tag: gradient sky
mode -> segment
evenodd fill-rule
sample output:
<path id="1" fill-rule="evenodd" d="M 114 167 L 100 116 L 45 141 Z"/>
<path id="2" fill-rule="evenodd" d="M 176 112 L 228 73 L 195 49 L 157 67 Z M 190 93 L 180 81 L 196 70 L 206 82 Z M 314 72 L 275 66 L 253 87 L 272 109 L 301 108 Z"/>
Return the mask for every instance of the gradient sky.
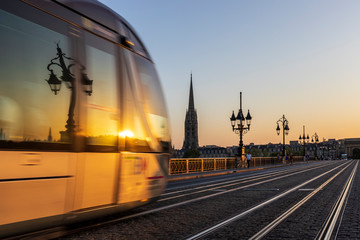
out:
<path id="1" fill-rule="evenodd" d="M 257 144 L 278 143 L 282 141 L 282 137 L 276 134 L 276 122 L 284 113 L 289 122 L 290 132 L 286 140 L 297 140 L 305 124 L 307 133 L 311 136 L 316 132 L 321 139 L 360 137 L 360 1 L 356 0 L 307 0 L 299 1 L 277 0 L 225 0 L 183 0 L 179 1 L 157 0 L 151 1 L 143 0 L 120 1 L 116 0 L 100 0 L 105 4 L 123 16 L 135 29 L 147 47 L 156 65 L 160 77 L 167 102 L 171 128 L 172 141 L 176 148 L 181 148 L 184 137 L 184 125 L 185 115 L 188 104 L 190 76 L 192 70 L 195 105 L 198 114 L 199 136 L 199 145 L 238 146 L 239 137 L 232 132 L 229 118 L 233 110 L 239 111 L 239 91 L 243 92 L 243 110 L 250 109 L 253 119 L 250 131 L 244 137 L 244 144 L 253 143 Z"/>

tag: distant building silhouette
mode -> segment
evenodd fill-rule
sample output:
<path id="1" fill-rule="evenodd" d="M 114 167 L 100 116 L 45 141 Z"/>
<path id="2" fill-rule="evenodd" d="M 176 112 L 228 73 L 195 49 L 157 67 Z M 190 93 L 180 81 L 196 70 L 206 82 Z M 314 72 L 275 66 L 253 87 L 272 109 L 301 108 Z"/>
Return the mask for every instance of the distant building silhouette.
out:
<path id="1" fill-rule="evenodd" d="M 189 105 L 186 113 L 185 122 L 185 133 L 183 145 L 182 149 L 196 149 L 199 147 L 198 140 L 198 131 L 197 114 L 194 105 L 193 87 L 192 84 L 192 72 L 191 74 L 190 88 L 189 99 Z"/>
<path id="2" fill-rule="evenodd" d="M 351 158 L 360 159 L 360 138 L 348 138 L 346 139 L 330 139 L 317 143 L 310 142 L 305 145 L 307 156 L 308 154 L 311 160 L 316 158 L 321 160 L 336 159 L 340 158 L 341 154 L 345 153 Z M 238 156 L 238 152 L 239 148 L 238 145 L 225 147 L 222 147 L 214 145 L 207 145 L 202 147 L 198 147 L 197 150 L 201 153 L 200 158 L 214 158 L 233 157 Z M 251 143 L 245 147 L 245 151 L 251 153 L 253 157 L 275 157 L 279 154 L 281 156 L 283 144 L 281 143 L 255 144 Z M 286 144 L 287 151 L 290 152 L 295 156 L 303 156 L 303 144 L 297 140 L 290 141 L 290 144 Z M 182 158 L 187 149 L 177 149 L 173 148 L 172 158 Z"/>
<path id="3" fill-rule="evenodd" d="M 344 146 L 345 152 L 349 157 L 354 158 L 359 158 L 360 156 L 360 138 L 346 138 L 348 139 L 344 139 Z"/>
<path id="4" fill-rule="evenodd" d="M 205 146 L 200 147 L 197 149 L 200 153 L 200 158 L 220 158 L 229 157 L 231 156 L 231 152 L 226 148 L 225 147 L 221 147 L 214 145 L 207 145 Z M 173 148 L 172 154 L 172 158 L 183 158 L 184 154 L 186 153 L 187 149 L 175 149 Z"/>

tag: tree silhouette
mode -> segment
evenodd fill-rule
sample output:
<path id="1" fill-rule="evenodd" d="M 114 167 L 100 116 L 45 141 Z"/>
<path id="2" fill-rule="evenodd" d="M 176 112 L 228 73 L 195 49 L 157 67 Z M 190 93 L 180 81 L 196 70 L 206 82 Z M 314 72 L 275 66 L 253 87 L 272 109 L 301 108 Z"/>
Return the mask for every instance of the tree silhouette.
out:
<path id="1" fill-rule="evenodd" d="M 198 150 L 194 149 L 190 149 L 192 150 L 188 150 L 184 153 L 183 158 L 198 158 L 201 154 Z"/>

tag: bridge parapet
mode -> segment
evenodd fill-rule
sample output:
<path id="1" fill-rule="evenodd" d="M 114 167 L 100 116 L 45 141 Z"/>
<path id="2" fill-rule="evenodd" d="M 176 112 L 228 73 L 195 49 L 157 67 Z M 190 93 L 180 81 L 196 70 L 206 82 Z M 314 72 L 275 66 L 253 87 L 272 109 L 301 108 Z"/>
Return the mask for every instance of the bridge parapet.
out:
<path id="1" fill-rule="evenodd" d="M 235 168 L 235 157 L 230 157 L 226 158 L 174 158 L 170 159 L 169 166 L 169 175 L 175 174 L 179 174 L 195 172 L 203 172 L 220 170 L 233 169 Z M 250 163 L 250 167 L 270 165 L 281 164 L 285 163 L 282 158 L 272 157 L 253 157 Z M 238 168 L 243 168 L 247 167 L 247 161 L 243 158 L 242 162 L 238 157 Z M 294 161 L 302 161 L 305 159 L 301 156 L 295 156 Z"/>

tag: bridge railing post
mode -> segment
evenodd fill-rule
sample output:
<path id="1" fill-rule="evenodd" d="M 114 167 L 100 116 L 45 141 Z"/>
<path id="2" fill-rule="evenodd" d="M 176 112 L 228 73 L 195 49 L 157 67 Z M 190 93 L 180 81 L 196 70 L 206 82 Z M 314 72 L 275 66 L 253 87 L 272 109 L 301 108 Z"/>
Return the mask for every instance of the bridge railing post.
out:
<path id="1" fill-rule="evenodd" d="M 189 173 L 189 161 L 190 160 L 186 159 L 186 173 Z"/>
<path id="2" fill-rule="evenodd" d="M 168 170 L 170 176 L 172 172 L 171 169 L 172 159 L 169 159 Z"/>

